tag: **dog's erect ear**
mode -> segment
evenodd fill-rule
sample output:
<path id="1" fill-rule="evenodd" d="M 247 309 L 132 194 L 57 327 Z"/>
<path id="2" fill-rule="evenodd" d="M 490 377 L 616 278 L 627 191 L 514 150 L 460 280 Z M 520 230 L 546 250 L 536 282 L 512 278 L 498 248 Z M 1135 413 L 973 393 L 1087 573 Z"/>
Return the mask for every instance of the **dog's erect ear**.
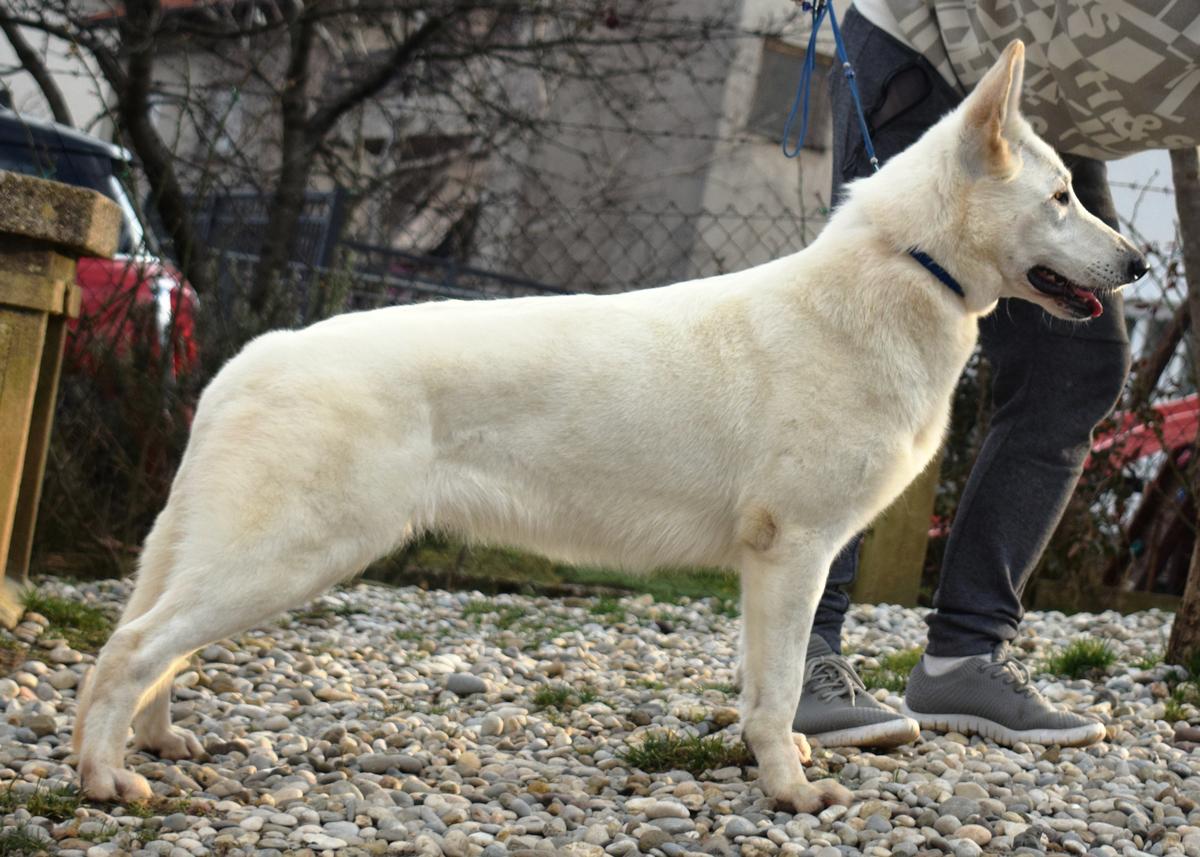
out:
<path id="1" fill-rule="evenodd" d="M 1015 125 L 1018 118 L 1023 76 L 1025 48 L 1021 40 L 1014 40 L 1006 48 L 1001 56 L 979 83 L 963 105 L 965 132 L 979 155 L 987 172 L 994 174 L 1006 174 L 1011 171 L 1013 158 L 1010 142 L 1016 139 Z"/>

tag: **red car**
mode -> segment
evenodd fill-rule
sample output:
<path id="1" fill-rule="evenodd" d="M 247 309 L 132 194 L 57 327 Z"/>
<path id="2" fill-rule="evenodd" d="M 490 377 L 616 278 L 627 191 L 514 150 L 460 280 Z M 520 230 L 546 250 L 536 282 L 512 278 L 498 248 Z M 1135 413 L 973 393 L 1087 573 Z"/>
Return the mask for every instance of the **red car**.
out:
<path id="1" fill-rule="evenodd" d="M 153 359 L 172 379 L 192 371 L 199 357 L 194 333 L 197 295 L 175 267 L 159 255 L 154 237 L 145 227 L 122 182 L 131 172 L 131 154 L 120 147 L 62 125 L 23 117 L 10 110 L 0 109 L 0 168 L 96 190 L 118 203 L 122 213 L 122 227 L 117 254 L 113 259 L 85 258 L 78 262 L 76 280 L 82 292 L 81 316 L 71 322 L 66 365 L 102 379 L 108 361 L 120 363 L 141 357 Z"/>

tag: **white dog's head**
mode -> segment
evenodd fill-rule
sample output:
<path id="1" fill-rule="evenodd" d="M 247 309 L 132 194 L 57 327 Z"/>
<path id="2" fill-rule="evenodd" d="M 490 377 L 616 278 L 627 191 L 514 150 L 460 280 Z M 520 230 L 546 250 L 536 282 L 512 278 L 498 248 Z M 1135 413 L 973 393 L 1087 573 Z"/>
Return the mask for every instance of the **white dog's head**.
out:
<path id="1" fill-rule="evenodd" d="M 1146 271 L 1145 258 L 1131 243 L 1087 211 L 1072 190 L 1070 173 L 1053 149 L 1035 134 L 1019 112 L 1025 45 L 1015 40 L 955 113 L 960 121 L 966 168 L 977 176 L 967 205 L 984 209 L 967 215 L 967 223 L 995 224 L 989 241 L 1003 282 L 1000 297 L 1018 297 L 1035 302 L 1058 318 L 1083 319 L 1098 316 L 1102 310 L 1095 293 L 1116 289 L 1140 278 Z"/>
<path id="2" fill-rule="evenodd" d="M 1097 317 L 1103 311 L 1095 293 L 1115 290 L 1141 277 L 1147 270 L 1144 257 L 1130 242 L 1087 211 L 1073 192 L 1070 173 L 1054 150 L 1036 135 L 1019 110 L 1025 45 L 1014 40 L 967 98 L 914 145 L 890 160 L 874 181 L 857 182 L 852 192 L 874 212 L 873 218 L 900 247 L 916 247 L 928 253 L 962 282 L 969 308 L 986 312 L 1000 298 L 1017 297 L 1036 303 L 1056 317 L 1073 320 Z"/>

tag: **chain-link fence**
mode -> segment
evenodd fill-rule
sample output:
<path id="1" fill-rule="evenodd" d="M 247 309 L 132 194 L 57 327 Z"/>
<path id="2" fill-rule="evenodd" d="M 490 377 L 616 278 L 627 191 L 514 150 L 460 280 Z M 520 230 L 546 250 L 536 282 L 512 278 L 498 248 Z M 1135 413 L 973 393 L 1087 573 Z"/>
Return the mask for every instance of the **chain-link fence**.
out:
<path id="1" fill-rule="evenodd" d="M 422 229 L 404 223 L 387 228 L 378 224 L 376 210 L 362 211 L 341 192 L 309 193 L 291 253 L 291 265 L 311 277 L 335 270 L 348 272 L 365 284 L 388 283 L 395 291 L 381 290 L 375 303 L 398 303 L 437 298 L 508 297 L 539 293 L 624 291 L 738 271 L 802 249 L 826 222 L 825 210 L 806 216 L 763 203 L 743 208 L 728 206 L 720 210 L 688 210 L 672 202 L 593 205 L 537 204 L 515 195 L 467 199 L 420 211 Z M 235 259 L 240 276 L 261 239 L 267 201 L 249 194 L 230 194 L 202 199 L 196 210 L 200 235 L 220 266 Z"/>

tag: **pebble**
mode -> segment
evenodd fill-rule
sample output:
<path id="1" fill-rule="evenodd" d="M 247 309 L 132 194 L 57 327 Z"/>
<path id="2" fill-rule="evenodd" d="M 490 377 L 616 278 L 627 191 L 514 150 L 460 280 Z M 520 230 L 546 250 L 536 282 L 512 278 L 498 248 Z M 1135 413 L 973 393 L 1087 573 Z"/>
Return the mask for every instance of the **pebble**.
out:
<path id="1" fill-rule="evenodd" d="M 196 733 L 211 757 L 203 762 L 128 755 L 163 800 L 144 821 L 115 806 L 90 806 L 64 821 L 33 817 L 16 801 L 0 820 L 5 827 L 26 826 L 56 854 L 190 857 L 206 854 L 395 854 L 434 857 L 639 857 L 917 857 L 1060 853 L 1105 857 L 1200 855 L 1200 755 L 1188 747 L 1200 713 L 1185 703 L 1179 723 L 1163 720 L 1173 681 L 1168 668 L 1134 666 L 1159 649 L 1171 617 L 1156 610 L 1133 615 L 1028 613 L 1015 645 L 1046 697 L 1109 722 L 1110 740 L 1091 748 L 1021 746 L 1011 749 L 965 735 L 924 733 L 921 743 L 881 753 L 839 747 L 814 749 L 813 768 L 856 791 L 856 804 L 798 816 L 777 810 L 739 764 L 722 763 L 706 773 L 638 771 L 624 759 L 630 747 L 661 730 L 737 741 L 739 725 L 734 684 L 738 624 L 703 599 L 661 605 L 644 596 L 622 596 L 619 616 L 591 612 L 596 601 L 388 588 L 360 582 L 336 589 L 307 609 L 328 612 L 318 623 L 298 612 L 202 650 L 175 683 L 175 723 Z M 0 794 L 73 783 L 69 750 L 78 686 L 91 655 L 70 650 L 52 626 L 27 620 L 22 631 L 32 640 L 29 659 L 0 681 Z M 924 641 L 924 611 L 855 604 L 844 631 L 852 663 L 865 667 Z M 1084 635 L 1108 639 L 1119 659 L 1106 674 L 1075 682 L 1038 672 L 1055 649 Z M 124 580 L 74 584 L 53 580 L 43 585 L 64 597 L 118 612 L 129 590 Z M 562 686 L 576 692 L 567 702 L 546 702 Z"/>
<path id="2" fill-rule="evenodd" d="M 955 857 L 979 857 L 983 852 L 981 847 L 975 842 L 969 839 L 960 838 L 949 841 Z"/>
<path id="3" fill-rule="evenodd" d="M 41 713 L 34 713 L 23 718 L 22 725 L 33 732 L 33 734 L 39 738 L 55 734 L 57 730 L 57 726 L 56 721 L 53 715 Z"/>
<path id="4" fill-rule="evenodd" d="M 50 685 L 57 690 L 63 690 L 75 688 L 78 682 L 78 677 L 74 671 L 65 668 L 57 670 L 50 675 L 47 680 Z"/>
<path id="5" fill-rule="evenodd" d="M 752 822 L 740 816 L 736 816 L 726 822 L 724 829 L 726 836 L 732 837 L 753 835 L 758 832 L 758 827 Z"/>
<path id="6" fill-rule="evenodd" d="M 480 727 L 480 735 L 485 737 L 492 736 L 497 736 L 503 734 L 505 727 L 504 719 L 494 713 L 489 713 L 484 717 Z"/>
<path id="7" fill-rule="evenodd" d="M 687 808 L 681 803 L 671 800 L 633 799 L 626 802 L 626 807 L 629 811 L 643 814 L 650 819 L 654 819 L 671 817 L 676 818 L 689 818 L 690 814 Z"/>
<path id="8" fill-rule="evenodd" d="M 487 684 L 482 678 L 468 673 L 454 673 L 446 678 L 446 690 L 461 697 L 484 693 L 488 690 Z"/>
<path id="9" fill-rule="evenodd" d="M 644 852 L 648 852 L 656 848 L 660 848 L 665 844 L 671 841 L 671 834 L 657 828 L 648 828 L 638 836 L 637 848 Z"/>
<path id="10" fill-rule="evenodd" d="M 955 785 L 954 790 L 954 796 L 976 800 L 982 800 L 988 798 L 988 792 L 985 788 L 974 782 L 960 782 Z"/>
<path id="11" fill-rule="evenodd" d="M 419 772 L 423 767 L 419 760 L 411 756 L 403 754 L 369 754 L 358 759 L 360 769 L 366 772 L 376 774 L 383 774 L 392 769 L 411 774 Z"/>
<path id="12" fill-rule="evenodd" d="M 980 846 L 985 846 L 992 840 L 992 834 L 985 827 L 975 824 L 968 824 L 957 828 L 954 832 L 956 837 L 968 839 Z"/>
<path id="13" fill-rule="evenodd" d="M 178 832 L 188 829 L 190 821 L 187 815 L 180 813 L 173 813 L 162 818 L 161 827 L 167 831 Z"/>

